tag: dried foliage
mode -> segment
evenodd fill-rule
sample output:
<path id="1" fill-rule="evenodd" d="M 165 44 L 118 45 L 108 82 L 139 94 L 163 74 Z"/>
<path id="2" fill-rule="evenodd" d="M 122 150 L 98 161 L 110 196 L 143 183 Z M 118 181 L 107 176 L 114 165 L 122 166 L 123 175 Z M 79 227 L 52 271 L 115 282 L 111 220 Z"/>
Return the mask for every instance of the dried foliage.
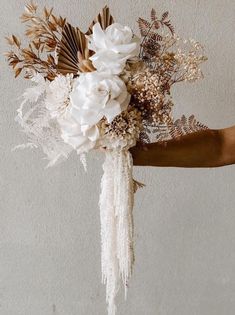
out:
<path id="1" fill-rule="evenodd" d="M 55 53 L 61 39 L 61 36 L 66 20 L 60 16 L 58 17 L 53 14 L 53 9 L 44 8 L 40 15 L 39 13 L 37 5 L 31 2 L 25 6 L 25 11 L 21 17 L 21 21 L 26 24 L 26 30 L 25 34 L 29 41 L 27 48 L 22 47 L 20 39 L 13 35 L 7 38 L 7 42 L 11 46 L 11 50 L 6 54 L 10 66 L 14 69 L 16 78 L 24 69 L 25 71 L 25 78 L 30 78 L 32 73 L 41 73 L 46 78 L 52 81 L 56 74 L 56 66 Z"/>
<path id="2" fill-rule="evenodd" d="M 87 40 L 85 35 L 90 35 L 92 32 L 92 28 L 95 23 L 99 22 L 102 28 L 105 29 L 114 22 L 113 18 L 110 14 L 109 9 L 106 5 L 99 14 L 93 21 L 90 26 L 86 34 L 82 33 L 79 29 L 74 27 L 67 23 L 64 28 L 62 35 L 62 39 L 60 44 L 60 48 L 58 54 L 58 64 L 57 69 L 60 73 L 65 74 L 72 73 L 76 75 L 80 72 L 91 72 L 95 70 L 89 58 L 93 53 L 87 49 Z"/>
<path id="3" fill-rule="evenodd" d="M 151 15 L 151 21 L 148 21 L 142 18 L 138 18 L 138 22 L 141 35 L 143 38 L 141 45 L 140 56 L 142 59 L 146 59 L 146 60 L 155 55 L 158 55 L 159 51 L 161 48 L 161 42 L 163 39 L 164 35 L 164 31 L 167 30 L 171 33 L 172 37 L 174 34 L 174 28 L 168 18 L 169 17 L 169 13 L 168 12 L 164 12 L 161 17 L 162 18 L 158 18 L 157 15 L 156 11 L 152 8 Z"/>
<path id="4" fill-rule="evenodd" d="M 183 40 L 176 36 L 174 28 L 169 18 L 169 13 L 165 12 L 159 17 L 156 10 L 152 9 L 149 20 L 138 18 L 138 24 L 142 38 L 138 60 L 133 62 L 128 61 L 125 71 L 121 76 L 126 83 L 128 90 L 131 95 L 131 101 L 129 110 L 116 118 L 112 124 L 105 123 L 105 135 L 110 134 L 110 141 L 125 135 L 125 130 L 133 130 L 134 126 L 138 131 L 140 141 L 145 142 L 159 141 L 177 137 L 206 128 L 196 120 L 192 115 L 188 119 L 184 116 L 174 122 L 172 115 L 173 102 L 171 96 L 171 88 L 173 84 L 181 82 L 193 82 L 203 77 L 200 66 L 206 59 L 202 46 L 194 40 Z M 29 42 L 27 48 L 23 47 L 20 39 L 14 35 L 7 38 L 7 42 L 11 46 L 11 50 L 6 54 L 10 66 L 14 69 L 16 78 L 23 70 L 25 78 L 31 78 L 36 72 L 51 81 L 59 74 L 72 74 L 75 78 L 79 73 L 94 71 L 94 67 L 89 59 L 93 52 L 89 51 L 86 36 L 91 34 L 93 25 L 98 21 L 104 30 L 115 21 L 106 5 L 94 20 L 86 33 L 81 32 L 78 28 L 71 25 L 64 18 L 55 16 L 52 9 L 44 8 L 42 12 L 38 12 L 38 6 L 31 1 L 25 8 L 21 21 L 26 24 L 26 36 Z"/>
<path id="5" fill-rule="evenodd" d="M 173 104 L 170 97 L 170 87 L 168 83 L 168 78 L 167 73 L 160 74 L 151 70 L 147 66 L 142 66 L 138 72 L 133 73 L 129 82 L 128 88 L 132 96 L 132 102 L 137 109 L 141 112 L 143 121 L 148 124 L 153 126 L 167 121 L 171 115 L 171 111 Z"/>
<path id="6" fill-rule="evenodd" d="M 61 42 L 59 46 L 58 57 L 58 63 L 57 68 L 58 72 L 65 75 L 69 73 L 74 73 L 72 74 L 77 75 L 79 71 L 84 72 L 94 71 L 95 70 L 89 58 L 91 54 L 87 47 L 87 41 L 84 33 L 82 33 L 79 29 L 72 26 L 68 23 L 66 23 L 62 33 L 62 37 Z"/>
<path id="7" fill-rule="evenodd" d="M 184 115 L 179 119 L 177 119 L 171 127 L 169 131 L 171 138 L 178 138 L 191 133 L 197 132 L 201 130 L 205 130 L 209 128 L 208 127 L 196 120 L 195 116 L 193 115 L 192 115 L 188 118 Z"/>
<path id="8" fill-rule="evenodd" d="M 105 6 L 95 19 L 92 22 L 87 32 L 86 31 L 86 35 L 88 35 L 92 34 L 92 28 L 95 23 L 99 22 L 102 28 L 102 29 L 106 29 L 109 26 L 114 23 L 114 20 L 112 16 L 108 7 L 106 6 Z"/>
<path id="9" fill-rule="evenodd" d="M 181 119 L 174 122 L 172 114 L 173 103 L 171 97 L 171 88 L 173 84 L 181 82 L 193 82 L 204 77 L 199 66 L 207 59 L 204 55 L 203 47 L 197 42 L 193 40 L 183 40 L 176 36 L 174 28 L 170 21 L 168 12 L 163 13 L 159 19 L 154 9 L 151 9 L 150 22 L 140 17 L 138 21 L 140 31 L 142 38 L 139 57 L 143 62 L 139 61 L 137 65 L 130 65 L 130 78 L 128 84 L 128 88 L 132 96 L 132 103 L 135 108 L 141 112 L 144 129 L 140 135 L 140 141 L 146 143 L 154 141 L 161 141 L 182 135 L 187 132 L 194 132 L 206 127 L 195 120 L 194 116 L 187 118 L 183 115 Z"/>
<path id="10" fill-rule="evenodd" d="M 197 42 L 193 40 L 182 40 L 177 36 L 175 34 L 174 28 L 168 18 L 170 14 L 167 12 L 163 13 L 160 19 L 157 18 L 154 8 L 151 12 L 151 21 L 148 21 L 141 18 L 138 20 L 140 32 L 143 38 L 141 44 L 140 57 L 153 71 L 157 71 L 160 75 L 163 73 L 169 77 L 169 84 L 171 85 L 178 82 L 187 81 L 194 81 L 202 77 L 202 73 L 200 72 L 199 65 L 206 60 L 202 46 Z"/>
<path id="11" fill-rule="evenodd" d="M 181 118 L 174 121 L 172 123 L 160 124 L 155 127 L 147 126 L 144 129 L 140 134 L 140 138 L 139 138 L 141 143 L 145 144 L 153 142 L 160 142 L 169 140 L 173 139 L 177 139 L 188 134 L 194 133 L 203 130 L 207 130 L 208 128 L 207 126 L 201 123 L 196 119 L 194 115 L 192 115 L 188 118 L 184 115 L 183 114 Z"/>
<path id="12" fill-rule="evenodd" d="M 53 80 L 58 73 L 65 74 L 72 73 L 76 75 L 80 72 L 87 72 L 96 70 L 89 59 L 92 53 L 87 47 L 87 41 L 84 33 L 67 23 L 65 19 L 60 16 L 58 17 L 53 14 L 53 9 L 44 8 L 42 13 L 38 15 L 38 7 L 32 1 L 25 6 L 25 11 L 21 17 L 21 21 L 26 24 L 26 30 L 25 34 L 29 41 L 28 47 L 22 47 L 20 39 L 13 35 L 7 38 L 7 42 L 11 46 L 11 50 L 6 54 L 9 64 L 14 69 L 16 78 L 25 69 L 25 78 L 31 78 L 33 73 L 39 73 L 49 80 Z M 86 34 L 91 34 L 93 25 L 98 21 L 103 29 L 112 24 L 114 20 L 109 11 L 109 7 L 105 6 L 98 16 L 94 19 L 89 29 Z"/>
<path id="13" fill-rule="evenodd" d="M 170 124 L 160 124 L 157 126 L 153 127 L 149 126 L 145 126 L 144 130 L 140 133 L 140 138 L 139 138 L 141 143 L 146 144 L 156 142 L 166 141 L 171 139 L 171 137 L 169 133 L 170 127 L 172 124 L 168 123 Z"/>

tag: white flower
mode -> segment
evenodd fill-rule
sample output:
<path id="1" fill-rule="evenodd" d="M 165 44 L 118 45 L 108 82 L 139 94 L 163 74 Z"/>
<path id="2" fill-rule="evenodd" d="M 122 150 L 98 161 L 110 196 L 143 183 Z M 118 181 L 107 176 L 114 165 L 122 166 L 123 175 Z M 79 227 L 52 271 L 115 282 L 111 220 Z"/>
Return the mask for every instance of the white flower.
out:
<path id="1" fill-rule="evenodd" d="M 73 75 L 69 75 L 65 76 L 60 75 L 53 81 L 47 86 L 46 93 L 45 105 L 49 112 L 52 118 L 56 119 L 59 124 L 61 131 L 61 137 L 64 141 L 66 143 L 70 145 L 75 149 L 76 149 L 78 154 L 85 152 L 87 152 L 95 146 L 99 133 L 97 126 L 87 127 L 81 126 L 78 121 L 74 119 L 74 118 L 71 114 L 70 94 L 72 90 L 73 82 Z"/>
<path id="2" fill-rule="evenodd" d="M 77 152 L 78 154 L 85 153 L 94 148 L 96 144 L 96 142 L 99 137 L 99 131 L 97 126 L 93 126 L 85 128 L 79 124 L 77 120 L 71 115 L 70 110 L 69 110 L 64 114 L 63 119 L 59 119 L 59 123 L 61 128 L 61 136 L 65 143 L 67 143 L 73 147 Z"/>
<path id="3" fill-rule="evenodd" d="M 82 127 L 82 131 L 86 131 L 90 127 L 96 125 L 104 116 L 110 122 L 118 115 L 127 108 L 130 100 L 130 96 L 127 90 L 125 83 L 117 76 L 105 73 L 101 73 L 94 71 L 96 72 L 83 73 L 76 79 L 73 90 L 70 96 L 71 104 L 71 114 L 74 118 Z"/>
<path id="4" fill-rule="evenodd" d="M 134 56 L 138 55 L 139 43 L 136 37 L 133 37 L 132 31 L 129 27 L 121 25 L 117 23 L 112 24 L 103 30 L 98 22 L 93 27 L 93 35 L 88 36 L 89 42 L 89 49 L 96 53 L 90 58 L 98 71 L 102 71 L 114 74 L 120 74 L 124 68 L 127 60 Z"/>
<path id="5" fill-rule="evenodd" d="M 45 103 L 46 107 L 50 112 L 50 113 L 53 118 L 57 118 L 64 114 L 69 104 L 69 95 L 72 89 L 72 84 L 73 76 L 72 74 L 68 74 L 67 76 L 60 75 L 55 78 L 48 86 L 46 90 L 46 96 Z"/>

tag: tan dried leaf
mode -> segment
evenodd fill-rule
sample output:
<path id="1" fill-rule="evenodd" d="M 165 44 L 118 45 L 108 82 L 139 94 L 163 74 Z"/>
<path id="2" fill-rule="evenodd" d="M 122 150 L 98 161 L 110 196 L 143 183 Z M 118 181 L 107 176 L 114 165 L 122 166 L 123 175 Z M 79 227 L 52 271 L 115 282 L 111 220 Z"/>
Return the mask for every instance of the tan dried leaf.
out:
<path id="1" fill-rule="evenodd" d="M 12 37 L 5 37 L 6 40 L 9 45 L 12 46 L 14 45 L 14 41 Z"/>
<path id="2" fill-rule="evenodd" d="M 95 19 L 92 22 L 87 32 L 85 33 L 88 35 L 92 34 L 92 31 L 93 25 L 99 22 L 102 28 L 102 29 L 106 29 L 109 26 L 114 23 L 114 20 L 111 14 L 108 6 L 105 6 Z"/>
<path id="3" fill-rule="evenodd" d="M 20 48 L 21 43 L 19 39 L 14 35 L 12 35 L 12 39 L 15 45 L 19 48 Z"/>
<path id="4" fill-rule="evenodd" d="M 154 8 L 152 8 L 151 13 L 151 20 L 153 21 L 157 20 L 157 16 L 156 11 Z"/>
<path id="5" fill-rule="evenodd" d="M 26 4 L 25 7 L 26 12 L 33 14 L 36 13 L 37 9 L 38 6 L 32 1 L 29 2 L 31 3 Z"/>
<path id="6" fill-rule="evenodd" d="M 20 74 L 22 70 L 22 68 L 18 68 L 16 69 L 15 70 L 15 78 L 17 78 Z"/>
<path id="7" fill-rule="evenodd" d="M 49 9 L 45 7 L 44 8 L 43 10 L 44 14 L 46 20 L 49 19 L 50 15 L 51 16 L 53 9 L 54 8 Z"/>

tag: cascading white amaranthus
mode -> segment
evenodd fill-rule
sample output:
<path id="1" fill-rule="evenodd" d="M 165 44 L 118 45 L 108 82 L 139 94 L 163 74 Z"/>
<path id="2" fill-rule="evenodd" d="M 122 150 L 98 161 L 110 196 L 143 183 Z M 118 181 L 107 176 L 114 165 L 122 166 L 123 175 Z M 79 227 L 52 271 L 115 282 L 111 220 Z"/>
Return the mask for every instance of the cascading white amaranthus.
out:
<path id="1" fill-rule="evenodd" d="M 100 206 L 101 234 L 101 253 L 102 275 L 102 280 L 106 285 L 106 298 L 108 306 L 108 315 L 115 315 L 116 311 L 115 298 L 118 292 L 121 282 L 124 285 L 126 297 L 128 281 L 131 275 L 134 261 L 134 252 L 133 239 L 134 231 L 133 216 L 134 186 L 132 172 L 133 163 L 131 155 L 128 150 L 117 150 L 107 150 L 105 154 L 105 161 L 102 168 L 104 172 L 101 183 Z"/>

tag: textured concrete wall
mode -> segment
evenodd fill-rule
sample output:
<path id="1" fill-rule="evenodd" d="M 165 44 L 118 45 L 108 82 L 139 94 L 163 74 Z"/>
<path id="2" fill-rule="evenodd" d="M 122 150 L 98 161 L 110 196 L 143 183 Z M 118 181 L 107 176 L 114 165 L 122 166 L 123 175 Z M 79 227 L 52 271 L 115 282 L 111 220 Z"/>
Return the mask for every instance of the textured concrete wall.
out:
<path id="1" fill-rule="evenodd" d="M 102 156 L 95 154 L 89 156 L 89 172 L 85 174 L 75 154 L 60 167 L 44 170 L 45 163 L 40 152 L 23 151 L 11 153 L 11 147 L 24 141 L 24 136 L 14 121 L 19 96 L 28 83 L 20 79 L 14 80 L 13 75 L 1 56 L 0 73 L 0 270 L 0 315 L 106 315 L 105 290 L 100 283 L 100 249 L 98 201 Z M 119 297 L 119 315 L 233 315 L 235 311 L 235 241 L 234 176 L 235 168 L 231 166 L 219 169 L 195 170 L 135 168 L 135 175 L 137 179 L 146 183 L 147 187 L 136 195 L 135 222 L 136 263 L 127 302 L 123 303 L 123 296 Z M 67 16 L 72 23 L 85 29 L 91 20 L 105 3 L 109 4 L 115 17 L 121 23 L 130 25 L 137 31 L 136 21 L 138 16 L 147 17 L 152 6 L 161 11 L 168 9 L 172 12 L 172 20 L 181 36 L 195 38 L 205 44 L 209 60 L 204 67 L 205 80 L 194 85 L 178 86 L 174 91 L 176 115 L 194 113 L 203 122 L 214 128 L 235 124 L 235 67 L 234 63 L 235 43 L 234 23 L 235 19 L 235 2 L 231 0 L 146 0 L 95 1 L 87 0 L 46 0 L 39 3 L 54 6 L 61 15 Z M 2 0 L 0 14 L 0 53 L 6 49 L 3 37 L 13 32 L 22 35 L 23 29 L 18 19 L 24 7 L 24 0 Z"/>

